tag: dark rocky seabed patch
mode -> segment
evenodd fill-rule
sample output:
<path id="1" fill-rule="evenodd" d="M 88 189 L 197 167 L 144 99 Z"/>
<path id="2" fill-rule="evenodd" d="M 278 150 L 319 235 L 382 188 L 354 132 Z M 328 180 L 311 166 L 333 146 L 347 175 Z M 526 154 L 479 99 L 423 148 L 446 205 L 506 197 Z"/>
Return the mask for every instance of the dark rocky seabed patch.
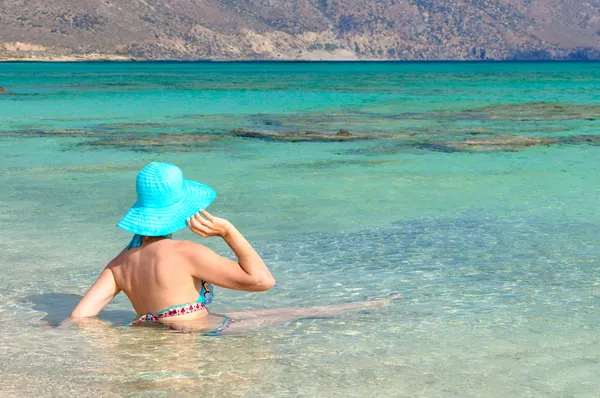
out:
<path id="1" fill-rule="evenodd" d="M 504 104 L 458 110 L 429 111 L 419 112 L 395 112 L 391 109 L 379 112 L 357 108 L 343 112 L 338 111 L 314 113 L 284 114 L 257 114 L 248 116 L 248 121 L 257 126 L 293 127 L 298 128 L 305 126 L 319 126 L 323 128 L 330 128 L 335 125 L 339 128 L 367 126 L 371 123 L 381 121 L 423 120 L 444 122 L 505 120 L 510 121 L 529 121 L 582 120 L 600 120 L 600 105 L 540 102 L 519 104 Z"/>
<path id="2" fill-rule="evenodd" d="M 360 141 L 376 139 L 376 137 L 364 135 L 355 135 L 346 130 L 340 130 L 334 133 L 300 130 L 301 131 L 285 130 L 260 130 L 236 129 L 229 132 L 236 137 L 258 139 L 268 141 L 303 142 L 309 141 L 314 142 L 333 142 Z"/>
<path id="3" fill-rule="evenodd" d="M 91 123 L 87 128 L 59 129 L 46 129 L 31 125 L 21 130 L 5 131 L 0 134 L 19 136 L 51 136 L 82 137 L 82 141 L 70 146 L 71 149 L 101 149 L 105 148 L 149 152 L 183 152 L 225 150 L 225 145 L 214 145 L 224 139 L 245 139 L 294 143 L 311 142 L 365 142 L 365 148 L 349 148 L 339 153 L 378 155 L 411 152 L 441 151 L 446 152 L 492 152 L 515 151 L 534 146 L 563 144 L 567 145 L 600 145 L 600 137 L 593 134 L 596 124 L 600 132 L 600 105 L 580 105 L 541 102 L 522 104 L 493 106 L 463 110 L 379 115 L 375 114 L 368 117 L 351 113 L 329 113 L 278 115 L 254 114 L 241 119 L 240 124 L 248 124 L 257 128 L 213 129 L 200 129 L 202 122 L 183 123 L 182 119 L 174 119 L 172 123 L 164 122 L 145 122 Z M 586 128 L 592 134 L 566 135 L 576 127 L 572 123 L 587 123 Z M 222 121 L 228 119 L 227 115 L 197 115 L 196 120 Z M 241 117 L 229 115 L 229 122 L 234 123 Z M 559 125 L 556 121 L 570 121 L 565 125 Z M 384 130 L 379 124 L 391 123 Z M 356 128 L 345 129 L 356 123 Z M 515 126 L 515 120 L 523 123 Z"/>
<path id="4" fill-rule="evenodd" d="M 336 133 L 238 130 L 223 134 L 205 133 L 163 133 L 150 135 L 74 129 L 63 130 L 25 130 L 6 132 L 2 134 L 25 137 L 30 136 L 81 137 L 83 141 L 71 145 L 71 149 L 81 150 L 88 149 L 115 149 L 148 152 L 184 152 L 225 150 L 225 145 L 215 146 L 216 143 L 229 139 L 237 138 L 284 142 L 299 144 L 306 142 L 370 142 L 376 144 L 361 148 L 354 148 L 339 152 L 348 154 L 381 155 L 420 151 L 455 152 L 512 152 L 535 146 L 560 144 L 600 146 L 600 135 L 587 134 L 556 137 L 547 137 L 508 135 L 491 135 L 487 134 L 443 140 L 434 140 L 428 135 L 401 133 L 378 138 L 363 135 L 359 136 Z"/>
<path id="5" fill-rule="evenodd" d="M 311 162 L 297 163 L 289 163 L 289 162 L 277 164 L 277 169 L 288 169 L 300 171 L 313 170 L 317 171 L 329 169 L 333 167 L 346 166 L 351 166 L 372 167 L 381 165 L 389 162 L 389 160 L 377 159 L 373 158 L 369 159 L 351 158 L 338 158 L 340 159 L 317 160 Z M 269 166 L 265 166 L 265 168 L 270 168 L 274 166 L 270 165 Z"/>
<path id="6" fill-rule="evenodd" d="M 459 140 L 439 141 L 417 145 L 421 148 L 445 152 L 511 152 L 520 150 L 532 146 L 549 145 L 558 143 L 560 141 L 555 138 L 547 138 L 520 136 L 494 136 L 490 137 L 478 137 Z"/>
<path id="7" fill-rule="evenodd" d="M 217 148 L 209 144 L 225 139 L 226 136 L 202 134 L 193 134 L 163 133 L 155 136 L 137 136 L 133 135 L 127 136 L 120 135 L 116 136 L 112 135 L 103 137 L 98 139 L 80 143 L 76 145 L 77 148 L 114 149 L 118 149 L 145 152 L 195 152 L 204 151 L 225 150 L 224 146 Z"/>
<path id="8" fill-rule="evenodd" d="M 401 114 L 396 116 L 390 116 L 396 119 L 422 119 L 437 118 L 447 120 L 503 120 L 520 121 L 537 120 L 541 121 L 556 120 L 570 120 L 574 119 L 593 120 L 600 120 L 600 105 L 584 105 L 561 103 L 538 102 L 538 103 L 515 104 L 499 105 L 456 111 L 439 111 L 420 113 Z"/>

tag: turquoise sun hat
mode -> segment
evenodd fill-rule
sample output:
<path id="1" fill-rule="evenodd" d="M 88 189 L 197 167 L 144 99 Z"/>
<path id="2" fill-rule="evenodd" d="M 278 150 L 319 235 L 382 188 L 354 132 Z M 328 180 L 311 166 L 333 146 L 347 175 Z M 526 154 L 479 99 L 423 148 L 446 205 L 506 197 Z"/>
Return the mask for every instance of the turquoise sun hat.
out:
<path id="1" fill-rule="evenodd" d="M 197 212 L 206 208 L 216 197 L 216 191 L 201 183 L 184 179 L 182 171 L 174 164 L 153 162 L 142 169 L 137 176 L 136 185 L 137 201 L 116 226 L 132 233 L 145 236 L 158 236 L 167 235 L 186 227 L 186 220 Z"/>

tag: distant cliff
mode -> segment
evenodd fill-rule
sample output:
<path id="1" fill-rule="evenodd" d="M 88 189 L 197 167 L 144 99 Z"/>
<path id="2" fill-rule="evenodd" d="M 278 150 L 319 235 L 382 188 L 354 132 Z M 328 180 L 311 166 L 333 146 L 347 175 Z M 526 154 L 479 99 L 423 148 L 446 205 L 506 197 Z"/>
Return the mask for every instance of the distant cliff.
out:
<path id="1" fill-rule="evenodd" d="M 581 1 L 577 0 L 0 0 L 0 59 L 171 59 L 190 60 L 203 59 L 226 60 L 259 59 L 398 59 L 404 60 L 565 59 L 600 59 L 600 0 Z"/>

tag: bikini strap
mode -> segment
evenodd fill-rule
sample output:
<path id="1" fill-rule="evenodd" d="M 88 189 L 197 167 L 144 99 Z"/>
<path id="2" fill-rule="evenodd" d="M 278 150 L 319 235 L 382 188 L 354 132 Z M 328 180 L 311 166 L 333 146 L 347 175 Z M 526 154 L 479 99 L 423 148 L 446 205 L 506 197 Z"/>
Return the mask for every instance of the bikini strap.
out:
<path id="1" fill-rule="evenodd" d="M 125 249 L 128 250 L 133 247 L 140 247 L 142 243 L 143 239 L 143 236 L 138 234 L 135 234 Z"/>
<path id="2" fill-rule="evenodd" d="M 208 304 L 210 304 L 213 300 L 213 285 L 209 282 L 205 280 L 202 280 L 202 286 L 200 294 L 198 298 L 197 302 Z"/>

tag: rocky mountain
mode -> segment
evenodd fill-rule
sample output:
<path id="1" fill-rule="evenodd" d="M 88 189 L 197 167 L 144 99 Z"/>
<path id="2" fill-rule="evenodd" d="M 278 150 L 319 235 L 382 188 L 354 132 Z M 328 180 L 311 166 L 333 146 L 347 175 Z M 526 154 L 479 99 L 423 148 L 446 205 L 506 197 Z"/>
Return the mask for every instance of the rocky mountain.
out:
<path id="1" fill-rule="evenodd" d="M 600 59 L 600 0 L 267 0 L 0 0 L 0 59 L 173 59 L 190 60 L 203 59 L 226 60 L 255 59 L 390 59 L 415 60 L 550 59 Z"/>

